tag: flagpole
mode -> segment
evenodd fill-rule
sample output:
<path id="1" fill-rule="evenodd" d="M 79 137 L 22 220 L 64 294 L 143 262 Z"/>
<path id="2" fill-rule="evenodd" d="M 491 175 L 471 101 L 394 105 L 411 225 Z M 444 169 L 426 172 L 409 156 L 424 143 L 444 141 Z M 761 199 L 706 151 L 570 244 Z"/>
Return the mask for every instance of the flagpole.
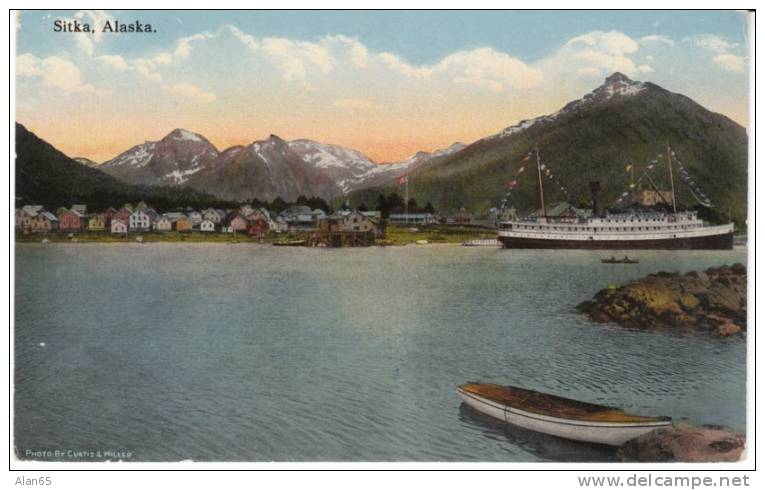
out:
<path id="1" fill-rule="evenodd" d="M 408 188 L 408 176 L 409 175 L 405 176 L 405 213 L 407 217 L 406 220 L 408 224 L 409 221 L 409 214 L 408 203 L 409 199 L 408 197 L 409 193 Z"/>
<path id="2" fill-rule="evenodd" d="M 671 156 L 671 149 L 667 141 L 667 154 L 669 173 L 671 187 L 673 212 L 677 214 L 676 205 L 675 192 L 673 178 L 673 174 Z"/>
<path id="3" fill-rule="evenodd" d="M 546 212 L 544 200 L 542 179 L 541 174 L 541 164 L 538 149 L 538 145 L 535 145 L 537 165 L 538 170 L 539 188 L 540 201 L 541 205 L 542 216 L 546 218 Z"/>

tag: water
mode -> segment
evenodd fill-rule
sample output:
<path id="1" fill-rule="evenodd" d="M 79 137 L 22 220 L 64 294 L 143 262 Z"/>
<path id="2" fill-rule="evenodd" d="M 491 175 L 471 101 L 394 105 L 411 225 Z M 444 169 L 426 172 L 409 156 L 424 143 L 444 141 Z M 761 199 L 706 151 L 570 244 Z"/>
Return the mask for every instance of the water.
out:
<path id="1" fill-rule="evenodd" d="M 742 338 L 720 339 L 663 332 L 637 332 L 591 322 L 573 307 L 610 283 L 620 283 L 658 270 L 685 271 L 747 260 L 745 251 L 639 252 L 639 265 L 600 265 L 601 252 L 514 251 L 477 247 L 435 246 L 329 250 L 229 244 L 16 245 L 15 340 L 15 445 L 21 458 L 29 451 L 63 451 L 64 456 L 38 452 L 34 459 L 116 459 L 104 450 L 130 460 L 169 461 L 598 461 L 614 459 L 613 451 L 505 427 L 461 405 L 454 389 L 467 380 L 512 384 L 589 401 L 617 405 L 636 413 L 668 415 L 698 424 L 714 424 L 745 431 L 746 344 Z"/>

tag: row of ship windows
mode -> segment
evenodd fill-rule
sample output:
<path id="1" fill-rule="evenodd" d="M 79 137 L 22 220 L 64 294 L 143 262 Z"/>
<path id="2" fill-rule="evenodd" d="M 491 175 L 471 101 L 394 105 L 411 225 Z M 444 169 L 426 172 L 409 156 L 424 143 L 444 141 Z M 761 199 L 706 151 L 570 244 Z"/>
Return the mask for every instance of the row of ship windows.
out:
<path id="1" fill-rule="evenodd" d="M 586 231 L 590 232 L 607 231 L 644 231 L 678 229 L 684 229 L 693 228 L 690 226 L 676 226 L 630 227 L 551 227 L 540 227 L 532 225 L 515 225 L 516 229 L 547 231 L 551 230 L 558 231 Z"/>

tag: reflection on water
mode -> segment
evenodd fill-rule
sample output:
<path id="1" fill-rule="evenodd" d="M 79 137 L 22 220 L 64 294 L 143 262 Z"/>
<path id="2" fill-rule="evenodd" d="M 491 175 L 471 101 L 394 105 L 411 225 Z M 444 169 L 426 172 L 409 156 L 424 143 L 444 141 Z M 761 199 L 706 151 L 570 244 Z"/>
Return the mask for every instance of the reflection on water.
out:
<path id="1" fill-rule="evenodd" d="M 459 418 L 461 422 L 478 426 L 483 428 L 486 438 L 505 438 L 509 444 L 516 446 L 543 461 L 568 462 L 602 462 L 617 461 L 616 448 L 583 442 L 568 440 L 529 430 L 512 424 L 508 424 L 478 411 L 463 402 L 459 408 Z"/>
<path id="2" fill-rule="evenodd" d="M 15 444 L 19 451 L 54 449 L 129 451 L 133 460 L 292 461 L 472 461 L 608 460 L 602 449 L 493 427 L 461 412 L 456 387 L 469 380 L 519 386 L 650 415 L 657 414 L 745 431 L 746 340 L 634 331 L 592 323 L 573 308 L 601 288 L 660 270 L 683 271 L 745 261 L 745 251 L 640 252 L 640 263 L 627 267 L 600 264 L 600 253 L 583 251 L 518 251 L 442 246 L 324 250 L 239 244 L 166 244 L 122 245 L 59 244 L 16 246 L 15 333 Z"/>

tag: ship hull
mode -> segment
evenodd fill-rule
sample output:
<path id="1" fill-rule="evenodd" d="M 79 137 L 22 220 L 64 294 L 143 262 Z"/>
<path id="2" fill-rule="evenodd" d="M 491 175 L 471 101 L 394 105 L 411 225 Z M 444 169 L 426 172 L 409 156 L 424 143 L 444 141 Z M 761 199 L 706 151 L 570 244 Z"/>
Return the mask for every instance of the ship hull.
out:
<path id="1" fill-rule="evenodd" d="M 560 238 L 537 238 L 510 236 L 497 236 L 503 248 L 520 249 L 557 249 L 628 250 L 638 249 L 645 250 L 668 250 L 685 249 L 708 250 L 729 250 L 733 248 L 733 232 L 723 234 L 700 236 L 655 239 L 623 240 L 572 240 Z"/>

